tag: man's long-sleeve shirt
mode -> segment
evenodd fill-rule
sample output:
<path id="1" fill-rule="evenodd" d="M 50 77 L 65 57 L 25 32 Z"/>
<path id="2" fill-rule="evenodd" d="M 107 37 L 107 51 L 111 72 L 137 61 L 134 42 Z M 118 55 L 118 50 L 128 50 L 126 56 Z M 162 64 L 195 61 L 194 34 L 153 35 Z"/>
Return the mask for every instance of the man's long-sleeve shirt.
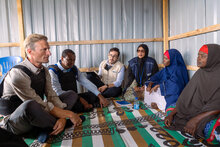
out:
<path id="1" fill-rule="evenodd" d="M 95 85 L 86 78 L 78 69 L 77 67 L 78 77 L 76 80 L 83 86 L 87 89 L 92 92 L 97 96 L 100 93 Z M 57 94 L 58 95 L 60 95 L 66 91 L 64 91 L 62 90 L 61 85 L 59 81 L 59 79 L 57 75 L 53 70 L 49 70 L 49 72 L 51 76 L 52 86 L 54 90 Z M 72 69 L 64 69 L 60 63 L 60 60 L 57 64 L 58 68 L 63 72 L 66 73 L 64 72 L 68 72 Z"/>
<path id="2" fill-rule="evenodd" d="M 25 59 L 24 61 L 19 64 L 22 65 L 28 68 L 33 74 L 38 74 L 44 67 L 46 80 L 45 91 L 45 95 L 47 99 L 47 101 L 46 102 L 42 100 L 42 99 L 35 91 L 31 86 L 31 78 L 24 72 L 20 69 L 16 68 L 13 68 L 10 70 L 5 78 L 4 83 L 4 89 L 2 98 L 6 98 L 16 95 L 23 101 L 28 100 L 34 100 L 43 106 L 46 111 L 48 111 L 52 110 L 54 106 L 60 107 L 61 108 L 65 108 L 67 105 L 61 101 L 57 95 L 52 88 L 50 75 L 46 67 L 42 66 L 42 68 L 38 68 L 33 65 L 28 59 Z"/>

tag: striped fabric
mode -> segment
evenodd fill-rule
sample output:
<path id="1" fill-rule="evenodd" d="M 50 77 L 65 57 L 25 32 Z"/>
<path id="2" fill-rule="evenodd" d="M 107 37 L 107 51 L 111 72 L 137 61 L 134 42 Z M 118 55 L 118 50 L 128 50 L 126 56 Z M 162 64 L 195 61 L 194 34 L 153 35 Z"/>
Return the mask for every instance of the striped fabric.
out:
<path id="1" fill-rule="evenodd" d="M 132 108 L 123 107 L 118 109 L 113 103 L 107 108 L 98 108 L 93 110 L 95 111 L 88 113 L 84 113 L 86 120 L 81 127 L 73 128 L 69 128 L 59 135 L 55 137 L 50 137 L 46 144 L 40 144 L 37 140 L 31 139 L 25 139 L 26 143 L 31 146 L 36 146 L 57 147 L 64 146 L 68 147 L 72 146 L 77 147 L 101 147 L 105 146 L 110 147 L 114 146 L 119 147 L 137 147 L 137 146 L 141 147 L 152 146 L 150 147 L 169 146 L 206 146 L 209 144 L 204 144 L 191 136 L 182 132 L 168 130 L 165 126 L 163 120 L 165 116 L 159 111 L 152 109 L 148 106 L 141 103 L 139 111 Z"/>

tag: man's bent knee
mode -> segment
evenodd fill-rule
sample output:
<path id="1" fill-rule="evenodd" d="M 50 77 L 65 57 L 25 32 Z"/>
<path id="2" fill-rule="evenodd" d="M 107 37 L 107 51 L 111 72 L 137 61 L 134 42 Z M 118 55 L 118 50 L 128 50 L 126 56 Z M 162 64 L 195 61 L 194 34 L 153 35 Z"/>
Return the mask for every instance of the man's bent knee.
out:
<path id="1" fill-rule="evenodd" d="M 38 103 L 34 100 L 29 100 L 25 101 L 22 105 L 23 109 L 27 112 L 29 113 L 32 112 L 36 112 L 40 110 L 38 109 L 42 109 L 40 104 Z"/>

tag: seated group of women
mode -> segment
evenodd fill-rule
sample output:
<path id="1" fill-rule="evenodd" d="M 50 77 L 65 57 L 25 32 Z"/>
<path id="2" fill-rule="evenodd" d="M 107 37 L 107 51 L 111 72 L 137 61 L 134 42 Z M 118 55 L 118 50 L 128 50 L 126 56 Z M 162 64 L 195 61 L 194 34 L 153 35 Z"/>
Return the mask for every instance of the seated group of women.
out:
<path id="1" fill-rule="evenodd" d="M 166 112 L 165 125 L 170 129 L 178 130 L 186 132 L 194 136 L 198 136 L 206 139 L 208 142 L 219 143 L 220 117 L 220 57 L 220 45 L 216 44 L 206 44 L 201 47 L 198 53 L 197 62 L 197 66 L 200 67 L 189 81 L 187 70 L 182 57 L 179 51 L 175 49 L 170 49 L 165 52 L 163 61 L 165 68 L 158 72 L 158 68 L 155 60 L 148 56 L 148 47 L 143 44 L 138 47 L 137 52 L 138 57 L 133 58 L 129 63 L 127 74 L 127 80 L 125 83 L 125 91 L 131 89 L 137 93 L 140 91 L 144 91 L 146 85 L 146 90 L 150 92 L 150 93 L 155 91 L 159 88 L 166 101 Z M 137 84 L 132 83 L 133 79 Z M 153 107 L 156 107 L 154 103 Z"/>

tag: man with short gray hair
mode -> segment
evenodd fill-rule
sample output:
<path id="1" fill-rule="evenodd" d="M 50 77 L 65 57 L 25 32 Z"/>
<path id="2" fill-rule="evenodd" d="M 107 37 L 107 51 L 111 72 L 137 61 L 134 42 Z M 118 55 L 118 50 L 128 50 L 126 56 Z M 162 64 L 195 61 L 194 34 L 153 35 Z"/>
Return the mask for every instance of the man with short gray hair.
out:
<path id="1" fill-rule="evenodd" d="M 24 61 L 12 68 L 7 74 L 4 80 L 4 87 L 2 99 L 9 100 L 10 107 L 5 105 L 6 111 L 3 113 L 8 116 L 4 118 L 3 122 L 4 128 L 8 129 L 6 130 L 15 134 L 23 134 L 29 132 L 34 128 L 38 128 L 51 130 L 50 135 L 56 135 L 63 131 L 66 124 L 66 118 L 70 119 L 72 123 L 76 126 L 80 125 L 82 121 L 78 115 L 71 111 L 74 104 L 70 98 L 78 94 L 72 92 L 58 97 L 56 93 L 52 90 L 50 75 L 48 69 L 41 64 L 49 62 L 49 57 L 51 54 L 49 45 L 47 41 L 47 37 L 43 35 L 37 34 L 31 34 L 25 39 L 24 44 L 27 57 Z"/>

